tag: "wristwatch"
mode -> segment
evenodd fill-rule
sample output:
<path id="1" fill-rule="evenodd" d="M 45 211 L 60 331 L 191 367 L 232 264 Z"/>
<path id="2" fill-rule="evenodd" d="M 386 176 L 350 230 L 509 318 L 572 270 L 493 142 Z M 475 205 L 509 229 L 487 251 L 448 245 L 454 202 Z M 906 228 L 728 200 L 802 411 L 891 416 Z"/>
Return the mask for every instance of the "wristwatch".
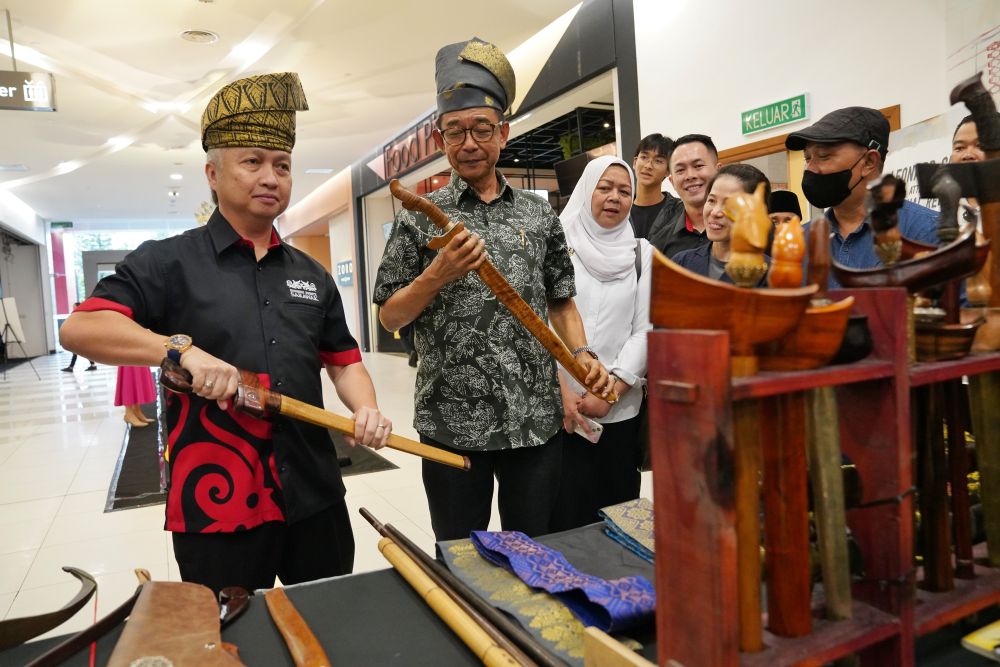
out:
<path id="1" fill-rule="evenodd" d="M 191 348 L 193 343 L 191 337 L 185 334 L 173 334 L 164 341 L 164 347 L 167 348 L 167 356 L 176 363 L 180 365 L 181 354 Z"/>

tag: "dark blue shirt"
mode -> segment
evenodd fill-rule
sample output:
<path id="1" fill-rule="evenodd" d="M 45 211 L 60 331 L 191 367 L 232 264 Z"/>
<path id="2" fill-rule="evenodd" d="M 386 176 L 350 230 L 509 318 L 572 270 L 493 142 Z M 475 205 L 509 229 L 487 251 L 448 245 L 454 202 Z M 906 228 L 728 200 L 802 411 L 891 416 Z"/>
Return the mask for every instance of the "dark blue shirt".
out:
<path id="1" fill-rule="evenodd" d="M 834 210 L 830 208 L 825 213 L 831 224 L 831 259 L 841 265 L 857 269 L 881 267 L 882 263 L 875 252 L 873 236 L 873 230 L 867 217 L 859 227 L 845 238 L 841 234 Z M 906 201 L 898 213 L 898 227 L 902 235 L 909 239 L 933 245 L 938 245 L 937 229 L 938 213 L 923 206 Z M 829 278 L 829 288 L 833 289 L 841 287 L 831 271 Z M 808 239 L 810 222 L 802 226 Z"/>

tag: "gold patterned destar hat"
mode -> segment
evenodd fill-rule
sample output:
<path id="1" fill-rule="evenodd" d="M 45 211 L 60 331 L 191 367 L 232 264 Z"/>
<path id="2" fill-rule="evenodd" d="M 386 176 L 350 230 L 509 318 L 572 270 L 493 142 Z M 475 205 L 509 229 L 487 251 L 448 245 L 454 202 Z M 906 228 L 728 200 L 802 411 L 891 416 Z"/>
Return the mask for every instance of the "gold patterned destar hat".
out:
<path id="1" fill-rule="evenodd" d="M 214 148 L 253 147 L 287 151 L 291 152 L 295 143 L 296 125 L 296 111 L 308 110 L 308 104 L 297 73 L 285 72 L 247 77 L 230 83 L 218 91 L 209 102 L 202 116 L 201 127 L 203 149 L 207 151 Z"/>
<path id="2" fill-rule="evenodd" d="M 439 114 L 477 107 L 492 107 L 504 114 L 515 99 L 515 74 L 510 62 L 502 51 L 494 45 L 475 37 L 470 40 L 442 47 L 437 53 L 435 67 L 435 77 L 437 89 L 437 105 Z"/>

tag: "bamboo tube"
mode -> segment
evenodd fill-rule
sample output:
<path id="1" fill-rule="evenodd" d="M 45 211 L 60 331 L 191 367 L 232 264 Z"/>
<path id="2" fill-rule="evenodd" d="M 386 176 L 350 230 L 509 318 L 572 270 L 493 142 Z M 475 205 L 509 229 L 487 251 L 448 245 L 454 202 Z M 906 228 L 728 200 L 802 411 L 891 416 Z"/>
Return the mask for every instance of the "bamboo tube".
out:
<path id="1" fill-rule="evenodd" d="M 554 358 L 575 379 L 599 398 L 613 404 L 618 400 L 613 390 L 606 395 L 597 394 L 586 382 L 587 371 L 575 358 L 565 344 L 531 308 L 488 259 L 478 268 L 478 275 L 497 297 Z M 423 214 L 445 234 L 430 241 L 429 247 L 436 249 L 444 246 L 456 234 L 464 228 L 464 224 L 452 222 L 443 211 L 430 200 L 408 191 L 396 178 L 390 181 L 390 191 L 407 210 L 416 210 Z"/>
<path id="2" fill-rule="evenodd" d="M 742 401 L 734 403 L 735 489 L 737 549 L 739 630 L 740 651 L 757 652 L 764 648 L 762 632 L 761 577 L 760 554 L 760 496 L 759 481 L 761 462 L 758 401 Z"/>
<path id="3" fill-rule="evenodd" d="M 808 459 L 813 498 L 814 517 L 818 538 L 820 562 L 824 588 L 826 615 L 829 620 L 845 620 L 852 616 L 852 599 L 851 594 L 841 453 L 836 396 L 832 387 L 820 387 L 807 392 L 808 411 L 807 409 Z"/>
<path id="4" fill-rule="evenodd" d="M 490 638 L 488 634 L 469 617 L 442 588 L 435 584 L 419 567 L 391 538 L 383 537 L 377 545 L 382 554 L 435 612 L 459 637 L 487 667 L 517 667 L 519 663 L 506 651 Z"/>

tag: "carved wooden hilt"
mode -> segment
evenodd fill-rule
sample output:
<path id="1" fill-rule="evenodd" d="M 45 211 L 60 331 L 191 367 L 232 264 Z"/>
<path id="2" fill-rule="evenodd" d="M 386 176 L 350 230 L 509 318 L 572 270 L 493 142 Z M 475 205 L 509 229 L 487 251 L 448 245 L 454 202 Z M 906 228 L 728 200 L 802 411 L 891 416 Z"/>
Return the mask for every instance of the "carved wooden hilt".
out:
<path id="1" fill-rule="evenodd" d="M 233 399 L 233 404 L 236 409 L 260 418 L 280 412 L 281 400 L 281 395 L 262 386 L 257 375 L 250 371 L 239 369 L 240 378 L 236 394 Z M 169 390 L 176 393 L 191 394 L 193 390 L 191 373 L 166 356 L 161 363 L 160 383 Z"/>
<path id="2" fill-rule="evenodd" d="M 933 178 L 933 191 L 940 204 L 940 213 L 937 233 L 939 240 L 943 243 L 949 243 L 957 238 L 959 233 L 958 218 L 959 201 L 961 197 L 961 188 L 959 184 L 947 171 L 939 170 Z"/>
<path id="3" fill-rule="evenodd" d="M 765 183 L 760 183 L 753 194 L 740 192 L 728 198 L 724 208 L 724 213 L 733 223 L 731 234 L 731 249 L 730 258 L 726 266 L 726 272 L 739 287 L 755 287 L 767 272 L 767 263 L 764 256 L 771 224 L 764 199 Z"/>
<path id="4" fill-rule="evenodd" d="M 802 261 L 806 252 L 806 243 L 801 221 L 797 216 L 793 216 L 788 222 L 782 223 L 776 227 L 771 252 L 772 264 L 768 274 L 768 286 L 776 288 L 790 288 L 799 287 L 802 283 Z"/>

